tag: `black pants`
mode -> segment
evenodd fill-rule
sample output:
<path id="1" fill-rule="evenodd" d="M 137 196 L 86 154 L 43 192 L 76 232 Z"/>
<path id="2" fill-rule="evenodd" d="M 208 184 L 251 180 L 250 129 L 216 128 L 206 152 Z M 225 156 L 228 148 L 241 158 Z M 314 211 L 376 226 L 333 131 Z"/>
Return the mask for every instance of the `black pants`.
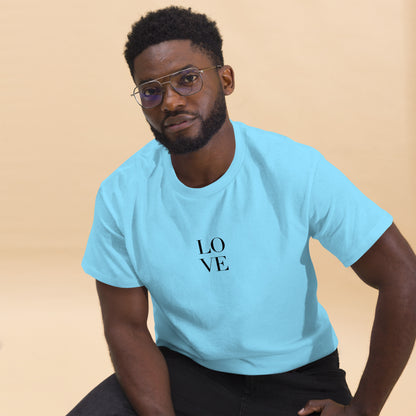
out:
<path id="1" fill-rule="evenodd" d="M 298 411 L 311 399 L 331 399 L 342 404 L 348 404 L 352 398 L 345 379 L 345 372 L 339 368 L 338 353 L 337 351 L 317 361 L 292 371 L 278 374 L 249 376 L 218 372 L 203 367 L 187 357 L 164 347 L 160 347 L 169 368 L 172 397 L 176 416 L 296 416 Z M 99 385 L 84 398 L 67 416 L 137 416 L 124 394 L 114 374 Z"/>

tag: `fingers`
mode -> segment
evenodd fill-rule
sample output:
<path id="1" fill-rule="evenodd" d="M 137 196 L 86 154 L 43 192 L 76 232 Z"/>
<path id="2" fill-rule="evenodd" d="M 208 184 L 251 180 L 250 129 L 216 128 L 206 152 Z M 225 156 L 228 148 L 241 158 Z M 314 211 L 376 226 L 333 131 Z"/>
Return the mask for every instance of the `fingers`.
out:
<path id="1" fill-rule="evenodd" d="M 312 400 L 308 401 L 306 405 L 298 412 L 298 415 L 303 416 L 311 414 L 315 412 L 321 412 L 325 409 L 324 408 L 335 403 L 331 400 L 328 399 L 324 400 Z"/>

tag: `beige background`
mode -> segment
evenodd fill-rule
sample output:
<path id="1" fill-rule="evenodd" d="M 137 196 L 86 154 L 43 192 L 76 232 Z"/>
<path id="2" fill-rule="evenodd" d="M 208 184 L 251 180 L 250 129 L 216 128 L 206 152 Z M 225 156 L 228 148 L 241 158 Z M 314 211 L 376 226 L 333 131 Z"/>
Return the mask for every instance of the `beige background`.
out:
<path id="1" fill-rule="evenodd" d="M 93 280 L 82 272 L 80 263 L 92 221 L 94 200 L 100 181 L 152 137 L 138 107 L 129 96 L 133 85 L 122 55 L 124 43 L 131 24 L 146 11 L 170 4 L 166 1 L 60 1 L 2 0 L 0 4 L 1 167 L 0 316 L 0 415 L 63 415 L 85 394 L 112 371 L 103 336 Z M 414 78 L 416 66 L 415 18 L 416 8 L 412 0 L 340 0 L 210 1 L 178 1 L 216 19 L 223 34 L 225 60 L 235 68 L 237 89 L 228 100 L 231 118 L 278 132 L 317 148 L 376 202 L 393 214 L 396 222 L 412 245 L 416 247 L 415 144 L 416 92 Z M 340 355 L 352 390 L 356 387 L 367 353 L 375 294 L 330 254 L 314 243 L 312 248 L 320 282 L 319 297 L 327 309 L 340 339 Z M 414 355 L 383 412 L 383 416 L 414 413 L 415 360 Z"/>

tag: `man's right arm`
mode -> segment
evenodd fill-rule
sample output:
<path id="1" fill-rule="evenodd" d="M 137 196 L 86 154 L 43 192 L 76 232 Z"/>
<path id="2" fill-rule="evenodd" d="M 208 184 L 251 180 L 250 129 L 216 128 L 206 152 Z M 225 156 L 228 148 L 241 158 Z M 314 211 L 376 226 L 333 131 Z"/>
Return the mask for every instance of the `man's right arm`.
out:
<path id="1" fill-rule="evenodd" d="M 170 392 L 169 375 L 165 359 L 153 340 L 147 327 L 148 305 L 147 291 L 145 287 L 131 288 L 120 288 L 107 285 L 97 280 L 97 290 L 100 302 L 103 319 L 105 336 L 109 347 L 111 357 L 117 377 L 125 393 L 136 412 L 141 416 L 175 416 Z"/>

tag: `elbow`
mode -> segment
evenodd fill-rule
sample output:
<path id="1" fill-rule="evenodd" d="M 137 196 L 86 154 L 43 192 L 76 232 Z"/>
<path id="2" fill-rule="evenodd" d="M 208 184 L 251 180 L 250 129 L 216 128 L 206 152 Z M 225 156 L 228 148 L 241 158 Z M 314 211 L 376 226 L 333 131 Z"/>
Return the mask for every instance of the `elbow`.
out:
<path id="1" fill-rule="evenodd" d="M 104 335 L 108 345 L 109 345 L 110 349 L 122 345 L 128 345 L 132 343 L 136 342 L 141 339 L 151 337 L 150 333 L 146 325 L 135 323 L 121 323 L 123 324 L 111 325 L 104 325 Z"/>

